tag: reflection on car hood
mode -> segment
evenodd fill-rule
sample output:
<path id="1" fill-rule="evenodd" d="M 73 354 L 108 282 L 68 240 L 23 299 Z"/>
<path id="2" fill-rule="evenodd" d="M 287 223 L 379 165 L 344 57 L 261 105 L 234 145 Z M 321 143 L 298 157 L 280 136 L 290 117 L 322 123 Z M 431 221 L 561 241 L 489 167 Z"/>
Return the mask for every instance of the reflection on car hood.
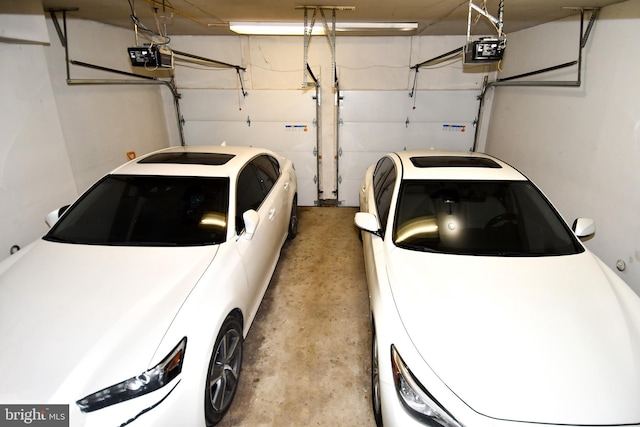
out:
<path id="1" fill-rule="evenodd" d="M 8 261 L 12 263 L 0 276 L 0 335 L 4 349 L 0 355 L 3 376 L 0 388 L 0 402 L 46 403 L 54 399 L 53 403 L 72 402 L 85 395 L 142 373 L 147 368 L 156 349 L 179 308 L 216 253 L 217 246 L 172 248 L 112 247 L 52 243 L 42 240 L 12 256 Z M 66 390 L 73 390 L 74 395 L 66 395 Z"/>
<path id="2" fill-rule="evenodd" d="M 515 258 L 446 255 L 415 252 L 396 248 L 388 255 L 389 276 L 396 305 L 407 333 L 424 360 L 449 388 L 473 410 L 492 418 L 543 423 L 591 425 L 640 423 L 640 298 L 590 252 L 577 255 L 553 257 Z"/>

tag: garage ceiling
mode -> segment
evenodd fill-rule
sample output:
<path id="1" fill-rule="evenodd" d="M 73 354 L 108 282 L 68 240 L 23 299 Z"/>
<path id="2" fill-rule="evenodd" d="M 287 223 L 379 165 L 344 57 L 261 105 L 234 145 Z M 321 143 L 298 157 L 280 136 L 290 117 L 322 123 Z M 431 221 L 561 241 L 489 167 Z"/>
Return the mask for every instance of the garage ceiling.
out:
<path id="1" fill-rule="evenodd" d="M 466 35 L 469 4 L 467 0 L 336 0 L 308 2 L 300 0 L 179 0 L 161 0 L 43 0 L 44 9 L 78 9 L 66 13 L 69 18 L 85 19 L 126 28 L 132 28 L 131 5 L 135 10 L 135 14 L 142 23 L 151 29 L 166 23 L 167 35 L 232 35 L 228 27 L 230 21 L 269 21 L 304 22 L 304 11 L 302 6 L 314 7 L 318 6 L 339 8 L 336 12 L 336 22 L 418 22 L 417 31 L 397 33 L 403 35 Z M 587 9 L 601 7 L 620 2 L 615 0 L 504 0 L 504 31 L 508 33 L 567 17 L 579 13 L 578 9 L 583 8 Z M 485 2 L 489 14 L 497 17 L 499 0 L 473 0 L 476 6 L 482 7 Z M 480 19 L 472 30 L 472 34 L 495 34 L 486 19 Z M 367 32 L 366 35 L 392 35 L 387 32 Z M 318 11 L 315 25 L 322 25 L 322 18 Z M 325 9 L 325 14 L 330 24 L 332 11 Z M 366 33 L 347 33 L 360 36 Z M 309 11 L 309 21 L 313 12 Z"/>

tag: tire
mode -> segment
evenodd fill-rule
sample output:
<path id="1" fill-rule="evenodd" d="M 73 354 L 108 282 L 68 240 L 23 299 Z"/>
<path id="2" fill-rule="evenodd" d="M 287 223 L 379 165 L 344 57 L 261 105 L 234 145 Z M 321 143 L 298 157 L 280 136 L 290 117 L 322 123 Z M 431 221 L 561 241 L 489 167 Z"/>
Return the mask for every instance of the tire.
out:
<path id="1" fill-rule="evenodd" d="M 213 426 L 221 420 L 229 408 L 233 399 L 239 383 L 240 368 L 242 363 L 243 341 L 241 322 L 235 316 L 229 316 L 224 322 L 216 340 L 208 370 L 205 387 L 205 393 L 204 406 L 206 425 Z"/>
<path id="2" fill-rule="evenodd" d="M 379 367 L 379 359 L 377 340 L 375 331 L 375 327 L 372 326 L 373 333 L 372 333 L 371 356 L 371 376 L 372 408 L 374 417 L 377 427 L 383 427 L 380 390 Z"/>
<path id="3" fill-rule="evenodd" d="M 292 203 L 292 207 L 290 215 L 290 219 L 288 227 L 288 233 L 287 240 L 293 240 L 297 236 L 298 230 L 298 225 L 297 202 L 297 196 L 294 196 Z"/>

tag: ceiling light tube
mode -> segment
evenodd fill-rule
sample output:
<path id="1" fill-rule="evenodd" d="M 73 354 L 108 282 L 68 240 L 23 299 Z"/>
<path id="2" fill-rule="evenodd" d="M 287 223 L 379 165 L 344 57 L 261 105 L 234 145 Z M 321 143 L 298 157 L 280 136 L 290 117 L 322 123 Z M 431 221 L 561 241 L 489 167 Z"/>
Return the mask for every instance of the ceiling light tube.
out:
<path id="1" fill-rule="evenodd" d="M 346 22 L 344 23 L 336 23 L 336 31 L 360 31 L 383 30 L 411 31 L 417 29 L 418 25 L 417 23 L 400 22 L 378 22 L 374 23 L 370 22 Z"/>
<path id="2" fill-rule="evenodd" d="M 304 25 L 299 23 L 285 22 L 230 22 L 229 25 L 230 30 L 238 34 L 249 35 L 304 35 Z M 418 23 L 377 22 L 376 23 L 358 22 L 345 22 L 343 23 L 336 23 L 336 31 L 383 31 L 387 30 L 396 31 L 411 31 L 417 29 Z M 312 28 L 312 35 L 321 35 L 325 34 L 324 29 L 322 25 L 317 25 Z"/>
<path id="3" fill-rule="evenodd" d="M 238 34 L 247 35 L 304 35 L 304 25 L 297 23 L 275 22 L 230 22 L 229 25 L 230 30 Z M 312 35 L 320 35 L 324 34 L 324 29 L 320 26 L 315 26 L 312 30 Z"/>

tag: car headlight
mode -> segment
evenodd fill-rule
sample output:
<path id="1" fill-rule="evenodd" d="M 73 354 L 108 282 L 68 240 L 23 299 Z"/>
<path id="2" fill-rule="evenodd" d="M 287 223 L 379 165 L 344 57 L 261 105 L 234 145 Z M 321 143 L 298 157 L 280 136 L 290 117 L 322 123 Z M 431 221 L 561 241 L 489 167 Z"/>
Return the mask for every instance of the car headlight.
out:
<path id="1" fill-rule="evenodd" d="M 437 427 L 441 426 L 446 427 L 462 427 L 427 391 L 417 380 L 413 375 L 400 356 L 393 344 L 391 350 L 391 357 L 393 376 L 396 390 L 403 405 L 411 415 L 430 426 Z"/>
<path id="2" fill-rule="evenodd" d="M 187 338 L 185 337 L 180 342 L 160 363 L 137 376 L 128 379 L 124 381 L 91 394 L 81 399 L 76 402 L 82 412 L 91 412 L 112 405 L 138 397 L 156 390 L 167 384 L 181 372 L 185 351 Z"/>

